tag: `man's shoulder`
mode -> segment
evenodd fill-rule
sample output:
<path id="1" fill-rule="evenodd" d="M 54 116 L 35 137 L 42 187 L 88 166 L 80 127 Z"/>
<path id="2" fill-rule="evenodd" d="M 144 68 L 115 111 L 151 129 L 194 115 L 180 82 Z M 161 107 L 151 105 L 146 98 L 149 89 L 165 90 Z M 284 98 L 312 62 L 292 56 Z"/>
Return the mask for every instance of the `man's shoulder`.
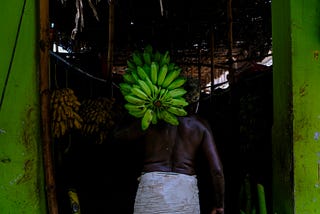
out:
<path id="1" fill-rule="evenodd" d="M 192 124 L 196 125 L 200 127 L 204 126 L 208 126 L 208 123 L 204 118 L 197 115 L 186 115 L 188 116 L 181 117 L 181 122 L 184 123 L 188 124 Z"/>

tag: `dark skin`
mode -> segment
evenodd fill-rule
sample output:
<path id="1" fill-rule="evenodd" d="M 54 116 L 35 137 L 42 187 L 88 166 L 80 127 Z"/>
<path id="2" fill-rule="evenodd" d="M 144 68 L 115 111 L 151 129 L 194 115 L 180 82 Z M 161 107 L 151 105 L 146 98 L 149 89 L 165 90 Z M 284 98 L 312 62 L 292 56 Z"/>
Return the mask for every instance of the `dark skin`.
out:
<path id="1" fill-rule="evenodd" d="M 162 121 L 155 125 L 151 125 L 146 131 L 142 131 L 140 124 L 140 120 L 138 120 L 126 127 L 116 130 L 114 135 L 116 139 L 127 140 L 131 140 L 142 139 L 144 147 L 143 172 L 152 172 L 156 171 L 180 173 L 190 175 L 196 175 L 195 165 L 198 152 L 201 151 L 204 155 L 209 164 L 210 171 L 212 178 L 212 182 L 215 192 L 215 205 L 210 214 L 216 214 L 223 213 L 224 203 L 224 178 L 223 169 L 215 144 L 211 128 L 207 122 L 195 115 L 190 115 L 192 116 L 179 117 L 179 126 L 173 126 Z"/>

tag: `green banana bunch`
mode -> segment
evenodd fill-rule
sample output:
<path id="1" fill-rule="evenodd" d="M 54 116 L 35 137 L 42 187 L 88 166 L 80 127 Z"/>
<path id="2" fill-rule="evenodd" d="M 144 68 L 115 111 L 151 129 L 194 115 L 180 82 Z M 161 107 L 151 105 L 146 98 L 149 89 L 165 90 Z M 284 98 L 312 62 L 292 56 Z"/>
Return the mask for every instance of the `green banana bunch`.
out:
<path id="1" fill-rule="evenodd" d="M 141 126 L 142 130 L 146 130 L 151 124 L 156 124 L 160 119 L 172 125 L 179 125 L 178 116 L 186 116 L 187 112 L 184 108 L 189 104 L 183 96 L 188 92 L 183 87 L 187 80 L 181 73 L 182 69 L 170 60 L 169 50 L 162 54 L 158 51 L 154 52 L 152 46 L 148 45 L 141 51 L 137 51 L 133 52 L 132 57 L 127 60 L 127 68 L 126 72 L 123 76 L 123 82 L 118 85 L 122 94 L 127 102 L 124 107 L 131 115 L 137 118 L 141 118 Z"/>

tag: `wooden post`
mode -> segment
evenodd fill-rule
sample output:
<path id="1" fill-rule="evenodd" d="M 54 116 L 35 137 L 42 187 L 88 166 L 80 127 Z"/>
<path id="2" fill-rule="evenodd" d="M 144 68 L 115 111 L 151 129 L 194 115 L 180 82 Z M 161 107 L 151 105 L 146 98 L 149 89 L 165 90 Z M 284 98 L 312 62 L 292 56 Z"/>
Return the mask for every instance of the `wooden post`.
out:
<path id="1" fill-rule="evenodd" d="M 214 86 L 214 67 L 215 69 L 214 62 L 214 32 L 212 29 L 211 36 L 211 73 L 210 77 L 211 77 L 210 93 L 211 95 L 213 94 Z"/>
<path id="2" fill-rule="evenodd" d="M 42 129 L 41 131 L 42 145 L 44 166 L 45 176 L 45 183 L 46 187 L 47 199 L 48 212 L 51 214 L 58 214 L 58 207 L 56 195 L 55 177 L 54 174 L 52 156 L 52 143 L 50 121 L 50 116 L 49 112 L 50 108 L 49 78 L 49 51 L 50 47 L 49 30 L 49 0 L 40 0 L 39 3 L 40 27 L 40 63 L 39 67 L 40 71 L 39 73 L 40 77 L 40 98 L 41 120 L 41 125 Z"/>
<path id="3" fill-rule="evenodd" d="M 114 42 L 114 0 L 110 0 L 109 3 L 109 25 L 108 42 L 107 62 L 107 84 L 110 84 L 107 86 L 110 86 L 110 92 L 112 88 L 112 76 L 113 60 Z"/>
<path id="4" fill-rule="evenodd" d="M 228 53 L 229 71 L 229 84 L 232 85 L 233 85 L 234 81 L 235 81 L 234 77 L 233 60 L 233 24 L 232 7 L 232 0 L 228 0 L 227 7 L 228 25 Z"/>

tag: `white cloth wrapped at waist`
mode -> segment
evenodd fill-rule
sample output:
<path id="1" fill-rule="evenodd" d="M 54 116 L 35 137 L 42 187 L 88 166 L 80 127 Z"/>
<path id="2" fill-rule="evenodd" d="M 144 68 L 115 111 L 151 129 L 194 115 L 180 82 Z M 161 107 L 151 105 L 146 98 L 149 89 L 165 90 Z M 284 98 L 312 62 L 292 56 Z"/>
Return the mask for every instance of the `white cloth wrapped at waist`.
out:
<path id="1" fill-rule="evenodd" d="M 200 212 L 199 198 L 198 191 L 197 180 L 196 176 L 192 176 L 183 174 L 168 172 L 149 172 L 141 175 L 139 179 L 140 181 L 136 195 L 134 207 L 134 214 L 199 214 Z"/>

